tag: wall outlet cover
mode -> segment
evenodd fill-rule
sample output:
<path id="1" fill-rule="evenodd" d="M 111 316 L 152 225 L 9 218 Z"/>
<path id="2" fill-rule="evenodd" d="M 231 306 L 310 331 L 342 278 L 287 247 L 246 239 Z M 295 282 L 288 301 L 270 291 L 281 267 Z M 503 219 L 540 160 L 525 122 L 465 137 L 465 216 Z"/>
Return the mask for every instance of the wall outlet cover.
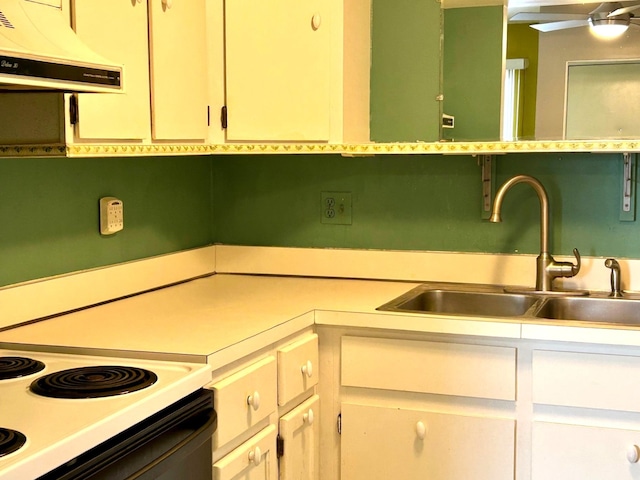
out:
<path id="1" fill-rule="evenodd" d="M 322 192 L 321 197 L 321 223 L 329 224 L 350 225 L 352 224 L 352 201 L 351 192 Z"/>

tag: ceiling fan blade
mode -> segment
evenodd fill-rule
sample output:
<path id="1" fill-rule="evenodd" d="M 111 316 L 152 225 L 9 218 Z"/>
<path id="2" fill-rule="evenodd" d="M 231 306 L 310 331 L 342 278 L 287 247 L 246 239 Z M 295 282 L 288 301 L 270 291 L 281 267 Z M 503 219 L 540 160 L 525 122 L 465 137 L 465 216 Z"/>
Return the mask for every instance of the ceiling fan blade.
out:
<path id="1" fill-rule="evenodd" d="M 550 13 L 521 12 L 512 16 L 509 20 L 509 22 L 530 22 L 534 21 L 537 22 L 560 21 L 575 20 L 582 20 L 587 18 L 587 16 L 583 14 Z"/>
<path id="2" fill-rule="evenodd" d="M 542 32 L 548 32 L 566 29 L 580 27 L 589 25 L 587 18 L 582 20 L 572 20 L 556 22 L 545 23 L 539 24 L 533 24 L 529 26 Z"/>
<path id="3" fill-rule="evenodd" d="M 607 15 L 608 18 L 620 15 L 631 12 L 635 10 L 640 9 L 640 4 L 636 4 L 631 6 L 618 8 L 619 9 L 614 10 Z"/>

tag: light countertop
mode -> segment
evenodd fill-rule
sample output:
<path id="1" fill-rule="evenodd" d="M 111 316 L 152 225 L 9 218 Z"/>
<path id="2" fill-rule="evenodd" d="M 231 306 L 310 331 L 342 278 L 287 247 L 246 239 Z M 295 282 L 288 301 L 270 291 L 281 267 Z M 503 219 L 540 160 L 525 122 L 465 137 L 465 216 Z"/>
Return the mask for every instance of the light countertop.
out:
<path id="1" fill-rule="evenodd" d="M 0 332 L 0 348 L 37 348 L 41 346 L 54 350 L 83 352 L 205 362 L 220 366 L 315 324 L 492 337 L 589 342 L 640 346 L 640 329 L 603 328 L 574 325 L 542 323 L 532 324 L 513 319 L 476 318 L 379 312 L 376 308 L 415 287 L 418 283 L 409 282 L 273 276 L 233 275 L 217 274 Z"/>

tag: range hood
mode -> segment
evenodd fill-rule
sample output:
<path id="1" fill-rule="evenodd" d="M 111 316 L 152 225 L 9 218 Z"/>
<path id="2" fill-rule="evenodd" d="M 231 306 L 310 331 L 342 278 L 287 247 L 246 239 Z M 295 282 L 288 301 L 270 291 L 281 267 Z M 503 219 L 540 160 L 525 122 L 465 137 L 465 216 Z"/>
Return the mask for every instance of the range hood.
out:
<path id="1" fill-rule="evenodd" d="M 69 21 L 62 8 L 62 0 L 0 0 L 0 89 L 52 90 L 70 92 L 122 92 L 122 66 L 105 59 L 94 52 L 81 41 L 70 26 Z"/>

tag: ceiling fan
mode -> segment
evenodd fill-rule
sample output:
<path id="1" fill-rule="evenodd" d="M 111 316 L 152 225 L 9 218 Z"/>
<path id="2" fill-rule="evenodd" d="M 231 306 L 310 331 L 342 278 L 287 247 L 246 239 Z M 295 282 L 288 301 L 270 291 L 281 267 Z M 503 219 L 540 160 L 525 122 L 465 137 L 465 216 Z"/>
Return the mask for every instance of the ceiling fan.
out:
<path id="1" fill-rule="evenodd" d="M 634 16 L 633 11 L 640 9 L 640 2 L 625 6 L 620 2 L 604 2 L 588 13 L 569 13 L 521 12 L 514 15 L 510 18 L 510 22 L 542 22 L 529 25 L 542 32 L 548 32 L 578 27 L 589 26 L 597 33 L 601 33 L 605 36 L 616 36 L 622 34 L 630 26 L 640 28 L 640 24 L 633 23 L 640 20 Z"/>

